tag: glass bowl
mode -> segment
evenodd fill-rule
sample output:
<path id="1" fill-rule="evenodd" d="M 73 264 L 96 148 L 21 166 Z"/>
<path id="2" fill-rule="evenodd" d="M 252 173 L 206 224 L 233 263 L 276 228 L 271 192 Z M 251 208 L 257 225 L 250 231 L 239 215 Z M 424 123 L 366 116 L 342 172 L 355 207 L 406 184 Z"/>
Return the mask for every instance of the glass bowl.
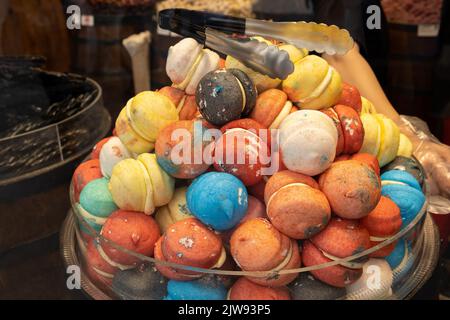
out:
<path id="1" fill-rule="evenodd" d="M 380 299 L 403 299 L 412 297 L 428 279 L 436 266 L 439 252 L 439 245 L 436 227 L 427 211 L 426 201 L 418 215 L 395 235 L 367 250 L 346 258 L 333 261 L 324 264 L 287 270 L 254 272 L 232 270 L 231 268 L 213 269 L 196 268 L 163 261 L 128 250 L 104 238 L 100 233 L 96 231 L 82 218 L 74 201 L 72 185 L 70 191 L 72 206 L 62 230 L 61 237 L 62 254 L 67 265 L 77 265 L 81 267 L 82 273 L 81 284 L 84 291 L 94 299 L 162 299 L 166 297 L 167 280 L 155 270 L 157 266 L 168 266 L 179 270 L 194 271 L 202 275 L 202 278 L 214 280 L 220 279 L 221 284 L 228 290 L 235 281 L 241 277 L 269 278 L 289 274 L 296 274 L 300 275 L 287 288 L 291 298 L 304 299 L 338 299 L 357 300 Z M 341 264 L 357 263 L 363 260 L 368 260 L 370 254 L 395 242 L 398 246 L 403 245 L 402 256 L 394 257 L 397 261 L 398 266 L 391 270 L 392 274 L 386 277 L 380 276 L 375 287 L 364 286 L 360 288 L 356 287 L 351 290 L 338 289 L 323 284 L 319 281 L 314 279 L 309 272 Z M 87 241 L 94 241 L 98 245 L 108 245 L 123 254 L 135 257 L 139 261 L 133 269 L 123 266 L 118 266 L 120 270 L 113 277 L 107 274 L 102 277 L 93 276 L 86 266 L 87 250 Z M 309 295 L 296 295 L 293 283 L 300 286 L 307 286 Z M 426 195 L 426 183 L 424 189 Z"/>

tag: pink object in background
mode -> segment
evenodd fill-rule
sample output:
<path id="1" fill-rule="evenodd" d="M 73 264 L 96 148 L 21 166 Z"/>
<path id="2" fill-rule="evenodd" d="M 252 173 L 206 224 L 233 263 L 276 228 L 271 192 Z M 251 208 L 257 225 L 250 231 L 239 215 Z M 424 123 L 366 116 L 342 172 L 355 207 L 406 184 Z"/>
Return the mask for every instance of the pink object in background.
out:
<path id="1" fill-rule="evenodd" d="M 431 196 L 429 199 L 429 207 L 428 209 L 432 216 L 435 222 L 439 229 L 440 237 L 441 248 L 440 253 L 443 254 L 446 250 L 448 246 L 449 242 L 450 228 L 450 200 L 440 196 Z"/>
<path id="2" fill-rule="evenodd" d="M 443 0 L 381 0 L 382 6 L 389 22 L 393 23 L 410 24 L 414 25 L 425 24 L 439 24 L 441 20 L 441 15 L 443 3 Z"/>

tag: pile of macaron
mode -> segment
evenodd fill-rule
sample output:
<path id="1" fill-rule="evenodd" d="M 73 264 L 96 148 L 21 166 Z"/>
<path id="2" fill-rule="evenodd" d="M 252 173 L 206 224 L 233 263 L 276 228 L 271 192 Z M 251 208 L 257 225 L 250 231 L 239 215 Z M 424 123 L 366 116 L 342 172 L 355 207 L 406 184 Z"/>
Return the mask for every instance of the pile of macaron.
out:
<path id="1" fill-rule="evenodd" d="M 187 37 L 169 49 L 166 68 L 173 85 L 156 91 L 143 92 L 128 101 L 115 122 L 114 135 L 98 142 L 89 158 L 76 169 L 72 182 L 72 197 L 79 222 L 86 271 L 92 281 L 110 289 L 122 299 L 321 299 L 352 298 L 379 299 L 388 297 L 396 275 L 408 265 L 411 244 L 408 239 L 400 239 L 356 260 L 346 259 L 390 239 L 414 220 L 425 205 L 426 199 L 422 191 L 423 171 L 411 156 L 412 146 L 393 121 L 376 112 L 375 107 L 353 86 L 343 83 L 339 73 L 322 58 L 288 44 L 272 43 L 287 51 L 295 67 L 294 72 L 285 80 L 269 78 L 252 70 L 231 56 L 224 58 Z M 373 289 L 367 280 L 374 267 L 381 271 L 381 285 Z M 222 270 L 244 272 L 242 276 L 228 277 L 220 274 Z M 310 272 L 297 272 L 300 267 L 312 267 Z M 313 267 L 332 262 L 331 266 L 321 268 Z M 237 162 L 236 154 L 243 155 Z"/>

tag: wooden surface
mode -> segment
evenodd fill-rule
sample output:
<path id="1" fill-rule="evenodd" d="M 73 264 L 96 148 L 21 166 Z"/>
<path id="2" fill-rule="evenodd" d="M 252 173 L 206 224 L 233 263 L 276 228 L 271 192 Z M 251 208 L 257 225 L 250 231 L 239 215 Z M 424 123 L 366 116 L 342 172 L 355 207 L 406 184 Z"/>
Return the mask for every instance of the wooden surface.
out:
<path id="1" fill-rule="evenodd" d="M 60 0 L 14 0 L 9 2 L 9 9 L 2 29 L 1 46 L 5 55 L 41 55 L 47 57 L 47 70 L 66 72 L 70 69 L 70 55 L 68 31 L 66 27 L 66 18 Z"/>

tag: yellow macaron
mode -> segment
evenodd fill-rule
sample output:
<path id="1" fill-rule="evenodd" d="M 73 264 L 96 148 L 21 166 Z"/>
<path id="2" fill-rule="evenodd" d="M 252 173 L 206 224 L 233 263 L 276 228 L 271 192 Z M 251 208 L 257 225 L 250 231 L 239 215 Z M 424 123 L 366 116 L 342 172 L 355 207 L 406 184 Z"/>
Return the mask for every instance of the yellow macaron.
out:
<path id="1" fill-rule="evenodd" d="M 372 102 L 364 97 L 361 97 L 362 105 L 362 107 L 361 114 L 366 113 L 373 114 L 377 113 L 376 110 L 376 109 Z"/>
<path id="2" fill-rule="evenodd" d="M 412 143 L 408 137 L 402 133 L 400 133 L 400 137 L 399 146 L 397 153 L 397 156 L 403 156 L 409 158 L 412 156 L 413 152 L 413 147 Z"/>
<path id="3" fill-rule="evenodd" d="M 381 139 L 380 148 L 377 157 L 379 162 L 380 168 L 392 161 L 397 156 L 397 152 L 399 148 L 400 138 L 400 131 L 397 125 L 390 119 L 381 114 L 375 114 L 375 118 L 376 118 L 380 126 L 381 132 Z"/>
<path id="4" fill-rule="evenodd" d="M 165 205 L 170 201 L 173 196 L 175 182 L 173 178 L 166 174 L 156 161 L 156 156 L 151 154 L 141 154 L 136 160 L 132 159 L 127 159 L 120 162 L 114 167 L 109 184 L 109 187 L 114 201 L 120 209 L 142 212 L 149 215 L 154 213 L 156 207 Z"/>
<path id="5" fill-rule="evenodd" d="M 360 151 L 362 153 L 367 153 L 377 157 L 380 148 L 381 140 L 381 132 L 380 125 L 374 115 L 369 113 L 361 113 L 360 117 L 363 124 L 365 134 L 363 144 Z"/>

